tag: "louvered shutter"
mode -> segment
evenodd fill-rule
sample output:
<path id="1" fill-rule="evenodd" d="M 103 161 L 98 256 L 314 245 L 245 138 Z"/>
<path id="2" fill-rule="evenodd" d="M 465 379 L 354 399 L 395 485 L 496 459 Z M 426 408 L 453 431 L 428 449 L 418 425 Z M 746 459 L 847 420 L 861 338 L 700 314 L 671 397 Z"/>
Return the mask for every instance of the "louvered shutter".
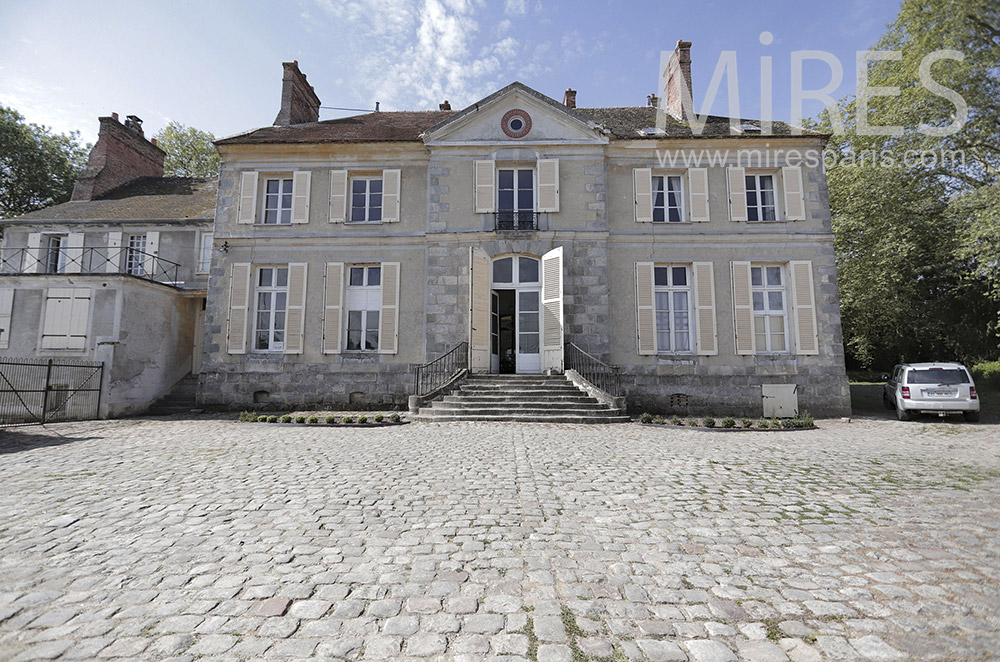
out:
<path id="1" fill-rule="evenodd" d="M 709 195 L 708 178 L 708 172 L 706 168 L 691 168 L 688 171 L 691 222 L 710 222 L 710 217 Z"/>
<path id="2" fill-rule="evenodd" d="M 731 167 L 727 169 L 727 177 L 729 198 L 730 216 L 730 221 L 738 222 L 747 221 L 748 216 L 747 211 L 745 169 L 740 167 Z"/>
<path id="3" fill-rule="evenodd" d="M 307 263 L 290 263 L 288 267 L 288 290 L 286 308 L 286 320 L 284 354 L 302 354 L 304 346 L 305 307 L 307 288 Z"/>
<path id="4" fill-rule="evenodd" d="M 750 262 L 734 262 L 731 265 L 733 296 L 735 346 L 737 355 L 751 355 L 756 353 L 754 329 L 754 315 L 752 305 Z"/>
<path id="5" fill-rule="evenodd" d="M 67 349 L 80 350 L 85 349 L 90 308 L 91 288 L 49 288 L 46 293 L 45 312 L 41 345 L 42 349 Z"/>
<path id="6" fill-rule="evenodd" d="M 23 273 L 38 273 L 42 271 L 41 250 L 41 233 L 29 233 L 27 240 L 27 250 L 25 251 Z"/>
<path id="7" fill-rule="evenodd" d="M 255 222 L 257 197 L 258 173 L 254 172 L 243 172 L 241 175 L 241 186 L 239 207 L 238 214 L 238 223 L 245 224 L 251 224 Z"/>
<path id="8" fill-rule="evenodd" d="M 107 253 L 107 260 L 105 264 L 105 271 L 108 273 L 120 273 L 120 268 L 122 249 L 122 232 L 118 231 L 108 232 Z"/>
<path id="9" fill-rule="evenodd" d="M 230 309 L 228 325 L 227 348 L 229 354 L 246 354 L 246 349 L 249 318 L 249 307 L 251 288 L 251 265 L 247 263 L 236 263 L 231 266 Z"/>
<path id="10" fill-rule="evenodd" d="M 378 354 L 396 354 L 398 350 L 399 300 L 400 262 L 382 262 L 381 267 L 381 308 L 379 318 L 379 335 Z"/>
<path id="11" fill-rule="evenodd" d="M 165 278 L 169 276 L 173 278 L 173 274 L 168 274 L 165 270 L 161 269 L 158 259 L 160 232 L 155 231 L 146 233 L 145 255 L 143 262 L 144 273 L 155 279 Z"/>
<path id="12" fill-rule="evenodd" d="M 781 168 L 782 176 L 782 183 L 784 190 L 784 203 L 787 221 L 798 221 L 806 219 L 804 197 L 803 180 L 801 167 L 785 167 Z"/>
<path id="13" fill-rule="evenodd" d="M 633 172 L 634 196 L 634 203 L 635 211 L 634 218 L 636 222 L 653 222 L 652 171 L 648 168 L 635 168 Z"/>
<path id="14" fill-rule="evenodd" d="M 2 288 L 0 291 L 0 349 L 7 349 L 9 345 L 12 317 L 12 311 L 14 292 L 14 288 Z"/>
<path id="15" fill-rule="evenodd" d="M 388 223 L 400 221 L 401 177 L 401 171 L 397 169 L 383 170 L 382 221 Z"/>
<path id="16" fill-rule="evenodd" d="M 541 159 L 537 161 L 538 179 L 538 212 L 559 212 L 559 159 Z"/>
<path id="17" fill-rule="evenodd" d="M 83 264 L 83 255 L 84 233 L 71 233 L 67 236 L 66 261 L 64 273 L 81 273 Z"/>
<path id="18" fill-rule="evenodd" d="M 90 288 L 74 288 L 70 316 L 70 326 L 67 348 L 82 350 L 86 348 L 86 343 L 90 309 L 91 293 Z"/>
<path id="19" fill-rule="evenodd" d="M 811 261 L 794 261 L 789 263 L 791 275 L 793 309 L 797 348 L 797 354 L 804 355 L 819 355 L 817 324 Z"/>
<path id="20" fill-rule="evenodd" d="M 714 289 L 714 275 L 713 262 L 697 262 L 693 264 L 694 284 L 694 302 L 697 336 L 697 355 L 718 355 Z"/>
<path id="21" fill-rule="evenodd" d="M 326 263 L 324 303 L 324 321 L 323 354 L 339 354 L 341 350 L 343 296 L 344 263 Z"/>
<path id="22" fill-rule="evenodd" d="M 291 224 L 303 224 L 308 223 L 309 219 L 311 184 L 311 171 L 297 171 L 293 173 L 293 185 L 291 219 Z"/>
<path id="23" fill-rule="evenodd" d="M 491 160 L 476 160 L 474 164 L 475 194 L 475 213 L 493 213 L 495 210 L 495 162 Z"/>
<path id="24" fill-rule="evenodd" d="M 346 220 L 347 205 L 348 171 L 344 170 L 331 170 L 330 218 L 330 223 L 342 223 Z"/>
<path id="25" fill-rule="evenodd" d="M 560 372 L 563 370 L 564 333 L 563 304 L 563 247 L 560 246 L 542 255 L 542 279 L 541 283 L 542 325 L 541 332 L 542 370 L 552 370 Z"/>
<path id="26" fill-rule="evenodd" d="M 490 257 L 485 251 L 477 247 L 470 247 L 470 372 L 488 372 L 490 368 L 490 340 L 491 322 L 490 299 Z"/>
<path id="27" fill-rule="evenodd" d="M 654 297 L 654 266 L 652 262 L 640 262 L 635 264 L 637 339 L 638 355 L 653 355 L 657 354 Z"/>

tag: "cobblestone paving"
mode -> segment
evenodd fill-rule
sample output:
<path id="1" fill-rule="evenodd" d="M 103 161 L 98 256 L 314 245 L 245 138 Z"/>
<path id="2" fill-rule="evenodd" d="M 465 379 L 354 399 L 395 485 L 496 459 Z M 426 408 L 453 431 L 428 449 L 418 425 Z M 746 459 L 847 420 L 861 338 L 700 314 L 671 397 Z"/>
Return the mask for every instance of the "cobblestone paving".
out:
<path id="1" fill-rule="evenodd" d="M 68 424 L 0 432 L 0 660 L 243 659 L 582 660 L 800 661 L 823 660 L 979 660 L 1000 658 L 1000 435 L 996 426 L 882 421 L 822 422 L 820 431 L 712 433 L 637 426 L 418 424 L 373 430 L 241 425 L 208 417 L 197 420 L 143 420 Z"/>

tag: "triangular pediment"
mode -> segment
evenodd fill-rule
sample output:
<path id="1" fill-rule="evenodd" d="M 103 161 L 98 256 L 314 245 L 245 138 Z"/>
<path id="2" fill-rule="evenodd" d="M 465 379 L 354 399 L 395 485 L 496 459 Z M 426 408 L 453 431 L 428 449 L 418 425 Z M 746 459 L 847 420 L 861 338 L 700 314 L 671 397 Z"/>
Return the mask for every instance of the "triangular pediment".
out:
<path id="1" fill-rule="evenodd" d="M 608 142 L 608 136 L 591 121 L 560 103 L 518 82 L 514 82 L 432 127 L 422 135 L 427 145 L 443 145 L 494 144 L 514 147 L 518 144 L 604 144 Z"/>

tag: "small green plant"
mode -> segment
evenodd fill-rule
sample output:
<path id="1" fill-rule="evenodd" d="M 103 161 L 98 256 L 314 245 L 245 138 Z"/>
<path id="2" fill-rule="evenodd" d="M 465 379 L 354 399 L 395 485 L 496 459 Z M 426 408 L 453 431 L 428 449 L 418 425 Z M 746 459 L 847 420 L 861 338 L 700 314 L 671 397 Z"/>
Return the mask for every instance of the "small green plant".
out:
<path id="1" fill-rule="evenodd" d="M 677 426 L 682 426 L 683 422 L 681 418 L 677 415 L 673 415 L 670 420 L 670 424 Z"/>
<path id="2" fill-rule="evenodd" d="M 268 419 L 268 415 L 261 415 L 256 418 L 256 422 L 262 423 L 266 423 Z"/>
<path id="3" fill-rule="evenodd" d="M 717 425 L 715 419 L 710 417 L 705 417 L 702 422 L 704 427 L 713 428 Z"/>
<path id="4" fill-rule="evenodd" d="M 769 423 L 767 419 L 765 418 L 760 418 L 757 422 L 756 426 L 760 429 L 765 429 L 769 428 Z"/>
<path id="5" fill-rule="evenodd" d="M 274 415 L 270 415 L 266 419 L 268 423 L 277 423 L 279 420 L 278 416 Z"/>
<path id="6" fill-rule="evenodd" d="M 698 420 L 693 418 L 688 418 L 685 424 L 685 425 L 689 427 L 698 427 Z"/>
<path id="7" fill-rule="evenodd" d="M 381 414 L 376 414 L 373 418 L 374 422 L 378 423 L 382 423 L 385 417 Z"/>
<path id="8" fill-rule="evenodd" d="M 342 422 L 346 424 L 353 424 L 354 422 L 354 417 L 352 416 L 345 416 L 342 418 Z"/>
<path id="9" fill-rule="evenodd" d="M 722 420 L 722 427 L 729 429 L 736 427 L 736 420 L 730 417 L 727 417 Z"/>
<path id="10" fill-rule="evenodd" d="M 304 424 L 306 421 L 306 417 L 303 415 L 299 415 L 295 417 L 295 422 L 299 424 Z"/>
<path id="11" fill-rule="evenodd" d="M 282 415 L 280 418 L 280 422 L 285 424 L 293 422 L 292 421 L 292 416 L 285 414 L 287 415 Z"/>
<path id="12" fill-rule="evenodd" d="M 782 427 L 781 422 L 779 418 L 775 416 L 770 421 L 769 427 L 776 429 L 780 429 Z"/>
<path id="13" fill-rule="evenodd" d="M 364 424 L 368 422 L 368 417 L 363 415 L 358 417 L 357 422 L 361 424 Z"/>
<path id="14" fill-rule="evenodd" d="M 754 423 L 753 419 L 747 418 L 743 418 L 741 422 L 743 428 L 744 428 L 748 429 L 753 427 Z"/>
<path id="15" fill-rule="evenodd" d="M 815 426 L 815 421 L 812 415 L 807 411 L 801 412 L 800 418 L 803 424 L 803 427 L 810 428 Z"/>
<path id="16" fill-rule="evenodd" d="M 335 424 L 336 424 L 337 421 L 335 416 L 329 415 L 325 417 L 325 423 L 330 425 Z"/>
<path id="17" fill-rule="evenodd" d="M 657 425 L 661 425 L 665 424 L 666 421 L 663 416 L 659 415 L 655 415 L 652 420 L 652 423 Z"/>
<path id="18" fill-rule="evenodd" d="M 307 422 L 307 423 L 312 424 L 316 424 L 319 422 L 319 418 L 317 416 L 313 415 L 308 417 Z"/>
<path id="19" fill-rule="evenodd" d="M 652 414 L 647 412 L 643 412 L 639 417 L 640 423 L 647 424 L 652 422 L 653 418 Z"/>
<path id="20" fill-rule="evenodd" d="M 250 411 L 244 411 L 239 414 L 238 421 L 241 422 L 255 422 L 257 419 L 257 413 Z"/>
<path id="21" fill-rule="evenodd" d="M 397 423 L 401 421 L 400 417 L 398 413 L 392 413 L 389 418 L 390 422 Z"/>

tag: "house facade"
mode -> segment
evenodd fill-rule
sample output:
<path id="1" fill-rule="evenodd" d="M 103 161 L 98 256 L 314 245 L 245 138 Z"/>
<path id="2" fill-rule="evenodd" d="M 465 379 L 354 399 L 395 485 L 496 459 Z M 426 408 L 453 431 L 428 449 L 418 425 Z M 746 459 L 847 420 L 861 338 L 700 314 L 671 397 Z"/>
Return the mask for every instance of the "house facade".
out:
<path id="1" fill-rule="evenodd" d="M 412 368 L 467 342 L 471 372 L 498 373 L 562 372 L 567 342 L 619 369 L 630 410 L 762 414 L 762 400 L 777 388 L 795 393 L 800 408 L 819 416 L 849 414 L 831 221 L 821 156 L 826 137 L 776 123 L 769 132 L 753 121 L 708 117 L 704 127 L 681 111 L 666 112 L 655 98 L 650 106 L 576 108 L 576 92 L 568 90 L 562 104 L 517 82 L 460 111 L 382 112 L 318 122 L 319 100 L 296 63 L 285 63 L 281 111 L 274 125 L 217 141 L 222 160 L 208 285 L 199 401 L 210 407 L 402 406 L 413 391 Z M 671 61 L 672 73 L 690 90 L 688 44 L 681 42 Z M 665 109 L 681 108 L 674 98 L 663 99 Z"/>

